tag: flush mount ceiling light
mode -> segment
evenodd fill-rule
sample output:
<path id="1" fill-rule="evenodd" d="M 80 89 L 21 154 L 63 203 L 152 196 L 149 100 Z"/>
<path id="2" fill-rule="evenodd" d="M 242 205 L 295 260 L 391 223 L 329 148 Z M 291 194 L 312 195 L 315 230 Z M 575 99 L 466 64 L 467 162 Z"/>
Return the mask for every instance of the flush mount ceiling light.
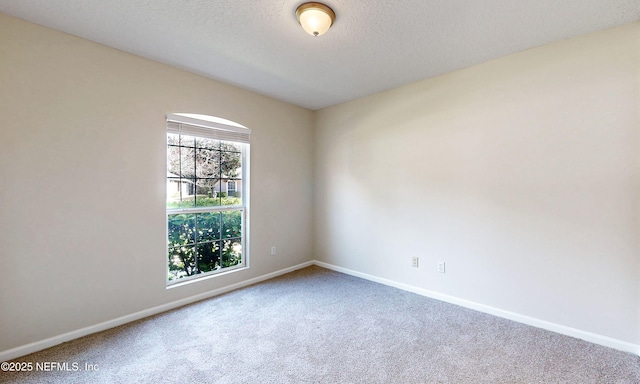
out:
<path id="1" fill-rule="evenodd" d="M 296 15 L 300 24 L 306 32 L 314 36 L 319 36 L 327 32 L 335 20 L 335 14 L 333 10 L 324 4 L 315 2 L 309 2 L 300 5 L 296 10 Z"/>

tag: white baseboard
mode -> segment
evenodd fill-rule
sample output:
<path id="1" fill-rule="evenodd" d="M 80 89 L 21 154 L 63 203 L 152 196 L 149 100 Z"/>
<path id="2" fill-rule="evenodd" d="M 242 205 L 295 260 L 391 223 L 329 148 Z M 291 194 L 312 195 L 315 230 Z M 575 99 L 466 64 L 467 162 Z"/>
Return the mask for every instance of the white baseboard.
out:
<path id="1" fill-rule="evenodd" d="M 225 293 L 260 282 L 300 269 L 313 265 L 314 261 L 310 261 L 234 284 L 203 293 L 137 312 L 80 329 L 46 339 L 7 350 L 0 351 L 0 362 L 4 362 L 22 356 L 52 347 L 59 344 L 75 339 L 112 328 L 147 317 L 154 315 L 205 299 Z"/>
<path id="2" fill-rule="evenodd" d="M 640 345 L 635 344 L 566 326 L 527 316 L 478 303 L 443 294 L 371 275 L 319 261 L 313 263 L 318 266 L 396 288 L 460 306 L 514 321 L 587 341 L 596 344 L 626 352 L 632 353 L 640 356 Z"/>
<path id="3" fill-rule="evenodd" d="M 270 279 L 303 268 L 314 265 L 361 278 L 424 296 L 511 320 L 608 347 L 627 352 L 633 353 L 640 356 L 640 345 L 635 344 L 542 320 L 443 294 L 386 279 L 318 261 L 310 261 L 241 282 L 144 310 L 46 339 L 0 352 L 0 362 L 6 361 L 51 347 L 75 339 L 112 328 L 189 304 Z"/>

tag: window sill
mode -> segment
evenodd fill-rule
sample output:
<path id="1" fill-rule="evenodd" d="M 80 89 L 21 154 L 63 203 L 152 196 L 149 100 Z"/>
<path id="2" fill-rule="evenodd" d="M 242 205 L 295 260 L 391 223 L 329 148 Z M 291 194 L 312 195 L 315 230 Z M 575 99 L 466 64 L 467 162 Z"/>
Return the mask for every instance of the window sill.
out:
<path id="1" fill-rule="evenodd" d="M 220 272 L 214 272 L 201 275 L 203 276 L 197 275 L 186 278 L 180 279 L 174 282 L 167 281 L 166 289 L 171 289 L 175 288 L 210 279 L 244 270 L 249 269 L 249 266 L 245 265 L 239 265 L 241 266 L 230 267 Z"/>

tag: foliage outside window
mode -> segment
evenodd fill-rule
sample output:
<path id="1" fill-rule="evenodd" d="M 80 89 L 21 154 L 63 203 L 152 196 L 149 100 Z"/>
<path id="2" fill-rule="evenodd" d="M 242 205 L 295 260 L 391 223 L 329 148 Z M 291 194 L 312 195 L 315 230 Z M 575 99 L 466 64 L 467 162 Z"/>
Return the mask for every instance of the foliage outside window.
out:
<path id="1" fill-rule="evenodd" d="M 246 181 L 247 142 L 232 141 L 236 137 L 220 127 L 220 123 L 208 128 L 206 122 L 198 121 L 198 125 L 191 125 L 194 119 L 187 119 L 190 123 L 168 120 L 167 145 L 167 252 L 168 272 L 167 279 L 169 284 L 187 279 L 246 266 L 246 254 L 242 253 L 246 246 Z M 181 116 L 171 115 L 178 120 L 182 120 Z M 232 194 L 228 189 L 233 186 Z M 238 130 L 237 126 L 229 128 Z"/>

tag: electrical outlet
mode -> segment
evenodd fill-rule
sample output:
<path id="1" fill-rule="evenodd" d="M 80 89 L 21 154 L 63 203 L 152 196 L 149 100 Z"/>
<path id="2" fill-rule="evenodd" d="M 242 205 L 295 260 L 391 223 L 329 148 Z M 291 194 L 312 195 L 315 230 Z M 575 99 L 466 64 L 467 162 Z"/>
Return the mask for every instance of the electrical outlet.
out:
<path id="1" fill-rule="evenodd" d="M 272 246 L 271 249 L 271 255 L 274 256 L 276 255 L 277 251 L 276 247 L 274 246 Z"/>
<path id="2" fill-rule="evenodd" d="M 440 273 L 446 273 L 445 268 L 445 262 L 438 262 L 437 265 L 437 272 Z"/>
<path id="3" fill-rule="evenodd" d="M 417 257 L 412 257 L 412 267 L 418 268 L 419 266 L 419 258 Z"/>

